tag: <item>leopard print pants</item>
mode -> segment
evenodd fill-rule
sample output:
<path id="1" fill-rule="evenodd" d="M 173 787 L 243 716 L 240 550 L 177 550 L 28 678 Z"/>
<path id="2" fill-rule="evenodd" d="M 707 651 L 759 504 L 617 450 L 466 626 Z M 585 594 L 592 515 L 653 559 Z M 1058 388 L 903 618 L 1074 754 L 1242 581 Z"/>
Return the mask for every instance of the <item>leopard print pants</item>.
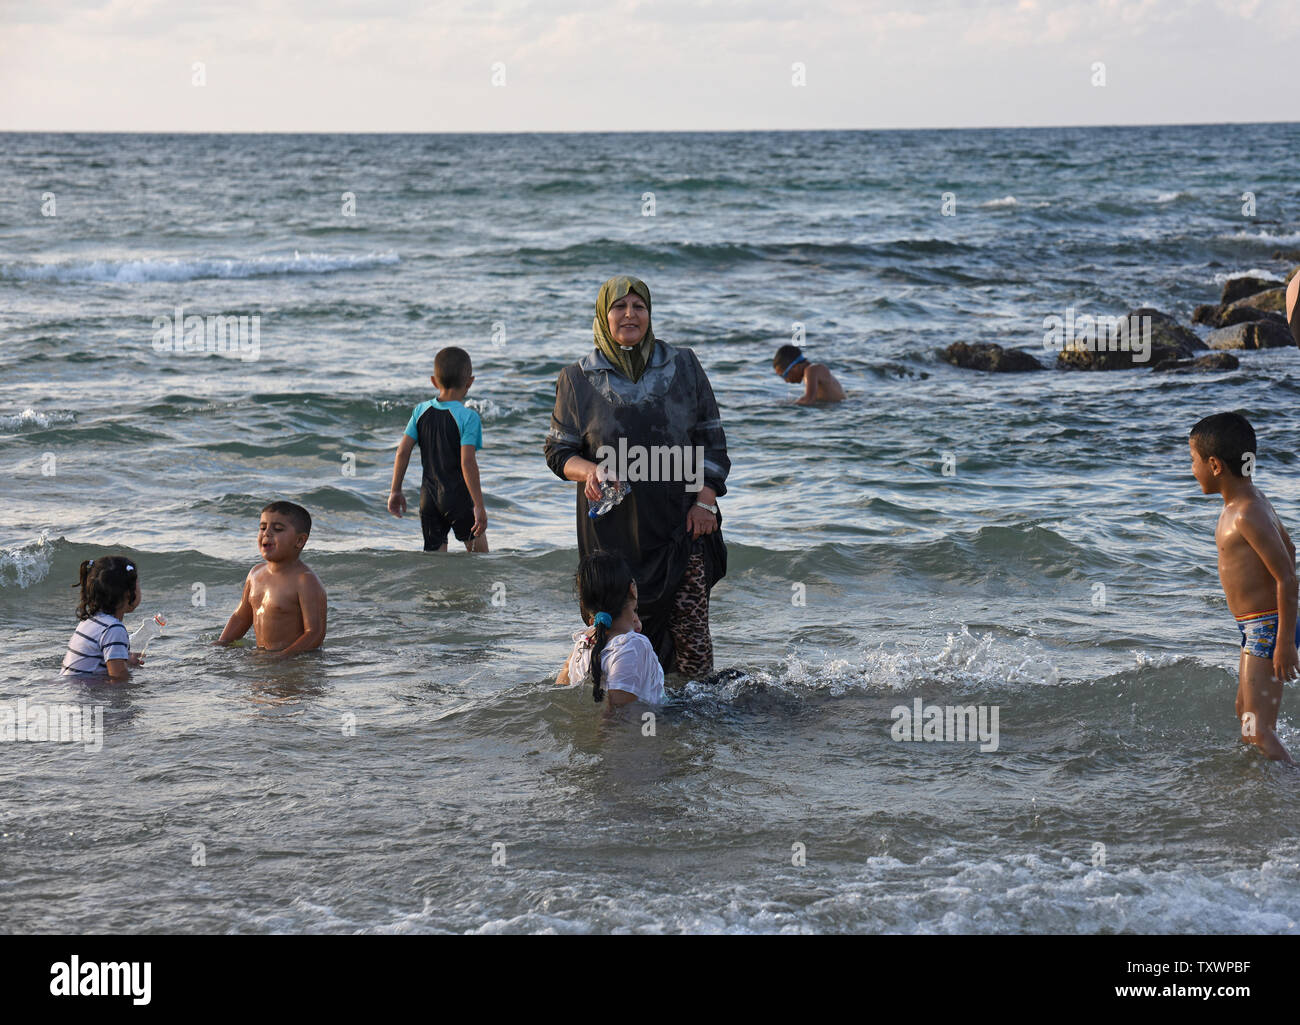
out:
<path id="1" fill-rule="evenodd" d="M 690 556 L 683 577 L 675 595 L 669 622 L 669 627 L 676 653 L 676 671 L 688 677 L 697 679 L 710 673 L 713 668 L 713 648 L 709 625 L 709 593 L 707 588 L 704 557 L 698 550 Z"/>

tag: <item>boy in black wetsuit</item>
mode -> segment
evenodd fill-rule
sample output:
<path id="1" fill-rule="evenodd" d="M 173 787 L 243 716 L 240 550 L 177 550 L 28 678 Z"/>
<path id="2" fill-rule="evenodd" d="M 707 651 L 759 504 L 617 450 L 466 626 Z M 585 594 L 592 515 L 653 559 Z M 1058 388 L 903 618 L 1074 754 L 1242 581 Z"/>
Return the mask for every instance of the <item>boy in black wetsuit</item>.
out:
<path id="1" fill-rule="evenodd" d="M 399 518 L 407 511 L 402 486 L 413 448 L 419 444 L 423 469 L 420 506 L 425 551 L 446 551 L 449 531 L 472 552 L 487 552 L 486 517 L 475 450 L 482 448 L 482 426 L 479 414 L 462 403 L 474 379 L 469 355 L 458 347 L 447 347 L 436 353 L 431 381 L 438 390 L 438 398 L 421 403 L 415 408 L 397 448 L 387 510 Z"/>

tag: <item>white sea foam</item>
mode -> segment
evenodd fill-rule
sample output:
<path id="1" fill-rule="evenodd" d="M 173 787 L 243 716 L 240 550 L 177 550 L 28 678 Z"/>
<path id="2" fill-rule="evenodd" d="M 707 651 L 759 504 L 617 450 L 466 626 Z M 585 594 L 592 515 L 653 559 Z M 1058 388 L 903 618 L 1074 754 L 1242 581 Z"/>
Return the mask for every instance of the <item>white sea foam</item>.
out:
<path id="1" fill-rule="evenodd" d="M 852 692 L 914 692 L 917 687 L 937 682 L 950 687 L 973 689 L 1019 685 L 1029 687 L 1060 685 L 1061 672 L 1028 637 L 1015 641 L 989 634 L 973 636 L 964 625 L 959 632 L 947 634 L 943 648 L 935 654 L 914 650 L 867 652 L 860 660 L 789 656 L 783 664 L 772 669 L 758 669 L 710 684 L 690 683 L 681 691 L 684 700 L 729 703 L 758 688 L 801 695 L 813 691 L 839 696 Z"/>
<path id="2" fill-rule="evenodd" d="M 323 274 L 357 270 L 366 270 L 399 263 L 399 256 L 391 253 L 371 253 L 356 255 L 301 254 L 296 252 L 291 256 L 232 259 L 204 258 L 191 260 L 159 259 L 68 261 L 0 264 L 0 280 L 56 282 L 110 282 L 114 283 L 177 282 L 209 278 L 244 278 L 288 274 Z"/>
<path id="3" fill-rule="evenodd" d="M 1257 268 L 1252 268 L 1248 270 L 1228 273 L 1221 272 L 1214 275 L 1214 284 L 1221 286 L 1230 280 L 1246 277 L 1253 277 L 1268 280 L 1273 280 L 1281 283 L 1285 280 L 1273 271 Z"/>
<path id="4" fill-rule="evenodd" d="M 75 422 L 75 416 L 72 412 L 62 411 L 39 412 L 29 407 L 16 415 L 0 415 L 0 431 L 14 432 L 29 427 L 49 428 L 52 424 Z"/>
<path id="5" fill-rule="evenodd" d="M 463 403 L 466 407 L 477 411 L 482 419 L 486 421 L 495 420 L 519 411 L 522 407 L 515 405 L 503 406 L 491 399 L 483 398 L 481 399 L 468 399 Z"/>
<path id="6" fill-rule="evenodd" d="M 704 886 L 682 879 L 669 889 L 649 879 L 643 884 L 574 881 L 572 875 L 542 868 L 530 874 L 527 883 L 509 881 L 478 891 L 452 909 L 425 897 L 421 911 L 394 912 L 389 920 L 363 926 L 367 932 L 472 932 L 480 934 L 881 933 L 909 934 L 1094 933 L 1294 933 L 1300 913 L 1294 889 L 1300 871 L 1293 842 L 1283 842 L 1227 871 L 1202 864 L 1135 860 L 1122 845 L 1110 845 L 1107 864 L 1092 865 L 1091 846 L 1084 840 L 1077 851 L 1034 852 L 1008 840 L 1006 853 L 972 855 L 953 845 L 936 846 L 917 860 L 902 860 L 884 851 L 868 854 L 814 899 L 796 904 L 786 896 L 801 871 L 774 867 L 763 882 L 752 878 Z M 335 916 L 327 912 L 293 919 L 292 929 L 309 931 L 332 927 Z"/>
<path id="7" fill-rule="evenodd" d="M 53 547 L 46 535 L 42 534 L 36 541 L 10 548 L 0 549 L 0 587 L 16 586 L 23 589 L 42 581 L 48 576 L 53 561 Z"/>
<path id="8" fill-rule="evenodd" d="M 1270 245 L 1300 245 L 1300 232 L 1284 233 L 1276 234 L 1263 229 L 1255 233 L 1242 231 L 1217 236 L 1220 240 L 1258 242 Z"/>
<path id="9" fill-rule="evenodd" d="M 1162 204 L 1173 202 L 1186 194 L 1178 190 L 1171 192 L 1162 192 L 1156 196 L 1155 203 Z"/>
<path id="10" fill-rule="evenodd" d="M 1009 195 L 998 199 L 989 200 L 979 205 L 983 208 L 999 208 L 1017 206 L 1018 202 L 1014 196 Z"/>

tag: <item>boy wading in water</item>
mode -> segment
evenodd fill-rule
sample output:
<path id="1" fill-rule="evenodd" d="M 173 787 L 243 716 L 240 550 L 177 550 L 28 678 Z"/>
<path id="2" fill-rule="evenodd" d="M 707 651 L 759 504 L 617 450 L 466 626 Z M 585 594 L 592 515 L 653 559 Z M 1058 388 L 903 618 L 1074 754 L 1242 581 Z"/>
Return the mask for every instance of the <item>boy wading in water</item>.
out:
<path id="1" fill-rule="evenodd" d="M 1275 732 L 1284 682 L 1294 680 L 1297 672 L 1297 583 L 1294 544 L 1268 501 L 1252 481 L 1256 452 L 1256 434 L 1245 418 L 1232 412 L 1209 416 L 1196 423 L 1189 436 L 1193 473 L 1205 494 L 1220 494 L 1225 502 L 1215 531 L 1219 574 L 1230 612 L 1235 616 L 1242 641 L 1236 711 L 1241 724 L 1243 742 L 1255 745 L 1268 758 L 1296 764 Z"/>
<path id="2" fill-rule="evenodd" d="M 327 595 L 319 580 L 299 557 L 311 531 L 311 517 L 306 509 L 293 503 L 276 501 L 262 509 L 257 543 L 265 561 L 249 571 L 239 605 L 231 617 L 216 644 L 224 646 L 244 636 L 250 627 L 254 629 L 257 647 L 271 651 L 279 659 L 320 647 L 326 634 Z"/>

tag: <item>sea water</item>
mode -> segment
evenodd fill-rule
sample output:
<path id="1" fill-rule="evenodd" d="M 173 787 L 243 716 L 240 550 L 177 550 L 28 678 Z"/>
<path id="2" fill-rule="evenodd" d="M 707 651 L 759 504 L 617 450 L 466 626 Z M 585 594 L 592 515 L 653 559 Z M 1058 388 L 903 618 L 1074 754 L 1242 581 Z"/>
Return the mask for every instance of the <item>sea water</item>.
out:
<path id="1" fill-rule="evenodd" d="M 1241 748 L 1233 715 L 1238 639 L 1214 573 L 1217 498 L 1201 496 L 1189 472 L 1187 429 L 1210 411 L 1242 409 L 1260 432 L 1258 480 L 1287 524 L 1299 526 L 1300 359 L 1294 349 L 1244 353 L 1237 372 L 1170 376 L 1147 371 L 984 376 L 939 362 L 936 347 L 991 340 L 1054 360 L 1042 343 L 1044 318 L 1154 306 L 1183 320 L 1241 272 L 1281 278 L 1295 262 L 1272 254 L 1300 246 L 1299 125 L 940 132 L 417 136 L 13 135 L 0 144 L 0 623 L 0 706 L 101 708 L 102 746 L 16 739 L 0 746 L 0 920 L 8 931 L 354 932 L 1295 932 L 1300 914 L 1300 790 L 1296 774 Z M 622 272 L 649 283 L 655 334 L 697 352 L 719 400 L 733 468 L 721 506 L 731 562 L 711 601 L 719 681 L 680 683 L 652 721 L 637 704 L 608 715 L 586 694 L 552 687 L 577 619 L 574 485 L 554 478 L 541 455 L 558 371 L 588 352 L 598 285 Z M 462 345 L 473 357 L 491 554 L 423 554 L 418 519 L 385 512 L 394 447 L 444 345 Z M 305 557 L 329 591 L 328 641 L 318 653 L 275 664 L 248 648 L 212 648 L 253 564 L 259 509 L 277 498 L 302 502 L 315 518 Z M 169 625 L 127 687 L 60 679 L 80 561 L 115 551 L 139 565 L 146 609 L 167 608 Z M 775 348 L 794 339 L 842 380 L 848 401 L 809 409 L 770 370 Z M 900 720 L 933 706 L 997 732 L 996 743 Z M 1288 688 L 1279 727 L 1294 751 L 1300 705 Z M 405 490 L 415 510 L 418 461 Z"/>

